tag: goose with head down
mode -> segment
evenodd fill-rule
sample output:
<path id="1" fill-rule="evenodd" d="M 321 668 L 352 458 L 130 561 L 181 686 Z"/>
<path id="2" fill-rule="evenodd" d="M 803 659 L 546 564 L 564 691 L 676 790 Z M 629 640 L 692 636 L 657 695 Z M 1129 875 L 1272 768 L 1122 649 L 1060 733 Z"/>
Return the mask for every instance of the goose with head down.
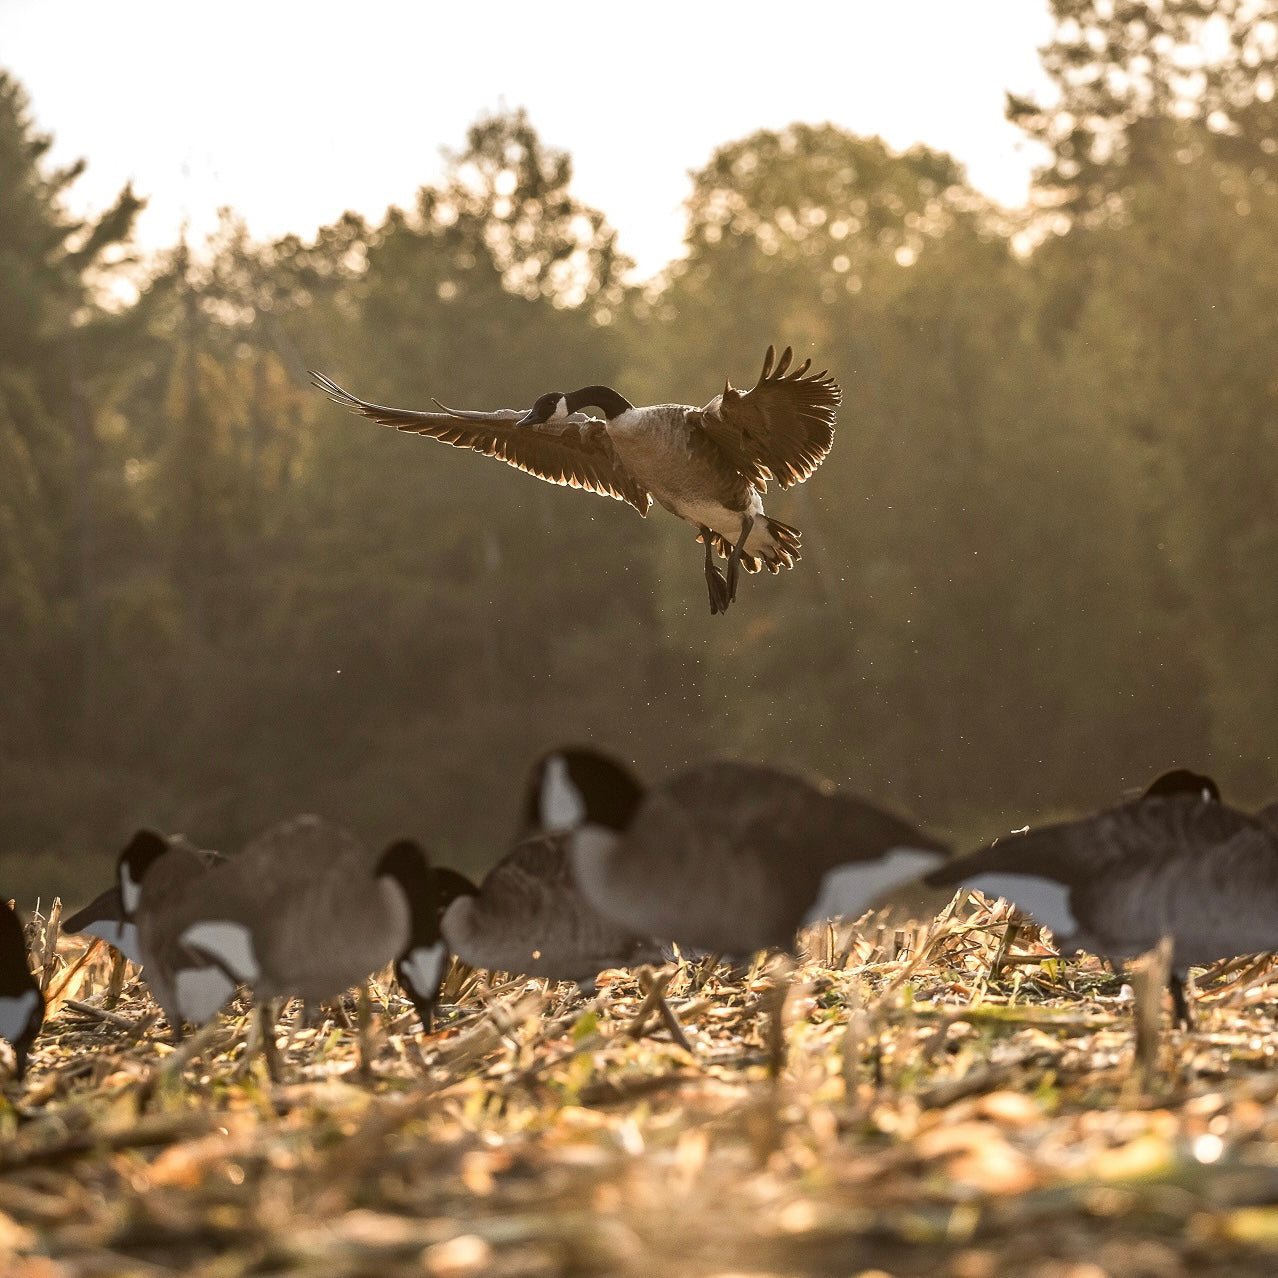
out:
<path id="1" fill-rule="evenodd" d="M 1008 901 L 1052 931 L 1062 952 L 1085 950 L 1117 962 L 1150 951 L 1166 935 L 1173 941 L 1170 981 L 1176 1022 L 1188 1026 L 1191 1014 L 1185 992 L 1189 969 L 1230 957 L 1278 949 L 1278 829 L 1222 803 L 1215 782 L 1203 775 L 1178 769 L 1161 776 L 1137 798 L 1087 817 L 1020 831 L 952 861 L 927 876 L 929 886 L 970 888 Z"/>
<path id="2" fill-rule="evenodd" d="M 20 1082 L 25 1074 L 30 1049 L 44 1022 L 45 1001 L 39 985 L 30 971 L 28 949 L 21 920 L 6 899 L 0 898 L 0 1037 L 9 1041 L 15 1053 L 14 1077 Z"/>
<path id="3" fill-rule="evenodd" d="M 528 789 L 525 825 L 563 838 L 580 896 L 604 918 L 635 935 L 678 944 L 681 949 L 743 955 L 764 949 L 791 950 L 799 928 L 831 919 L 856 919 L 887 895 L 943 863 L 946 845 L 891 812 L 770 766 L 722 760 L 698 764 L 645 790 L 621 763 L 586 747 L 553 750 L 535 764 Z"/>
<path id="4" fill-rule="evenodd" d="M 225 857 L 213 850 L 197 848 L 180 834 L 165 837 L 148 830 L 138 830 L 118 860 L 116 881 L 78 911 L 63 921 L 62 932 L 69 934 L 85 934 L 101 938 L 136 966 L 145 966 L 140 943 L 140 919 L 145 916 L 149 921 L 171 905 L 173 895 L 199 879 L 210 868 L 225 861 Z M 142 891 L 142 875 L 149 875 L 163 857 L 163 863 Z M 125 908 L 126 891 L 133 904 Z"/>
<path id="5" fill-rule="evenodd" d="M 438 931 L 442 909 L 455 893 L 471 886 L 451 871 L 436 879 L 424 848 L 410 839 L 397 840 L 379 854 L 371 854 L 359 839 L 341 827 L 314 815 L 304 815 L 273 825 L 251 842 L 240 855 L 207 874 L 198 896 L 172 913 L 167 924 L 187 958 L 179 970 L 176 985 L 209 1016 L 239 983 L 252 987 L 261 1003 L 296 996 L 312 1004 L 332 998 L 393 962 L 398 980 L 413 1001 L 427 1030 L 447 957 Z"/>
<path id="6" fill-rule="evenodd" d="M 645 517 L 653 500 L 694 526 L 705 547 L 704 569 L 712 614 L 724 612 L 735 598 L 739 570 L 780 572 L 800 559 L 798 529 L 765 515 L 761 498 L 770 480 L 782 489 L 806 480 L 830 451 L 841 389 L 826 372 L 810 373 L 811 359 L 791 369 L 792 351 L 787 347 L 779 358 L 769 346 L 756 386 L 744 392 L 729 385 L 706 405 L 663 404 L 637 407 L 610 386 L 595 385 L 540 396 L 529 411 L 464 412 L 443 407 L 439 413 L 392 408 L 361 400 L 316 372 L 313 382 L 340 405 L 400 431 L 425 435 L 496 458 L 549 482 L 581 488 L 626 502 Z M 726 575 L 712 562 L 714 550 L 727 559 Z M 582 414 L 587 407 L 602 410 L 603 418 Z"/>

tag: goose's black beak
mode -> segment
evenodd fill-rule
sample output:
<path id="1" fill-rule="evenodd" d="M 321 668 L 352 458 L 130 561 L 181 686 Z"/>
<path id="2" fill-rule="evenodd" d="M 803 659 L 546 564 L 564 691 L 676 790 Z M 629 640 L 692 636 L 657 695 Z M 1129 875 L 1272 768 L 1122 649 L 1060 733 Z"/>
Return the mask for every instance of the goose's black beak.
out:
<path id="1" fill-rule="evenodd" d="M 541 424 L 543 419 L 539 417 L 535 408 L 529 410 L 524 416 L 516 421 L 515 426 L 527 426 Z"/>

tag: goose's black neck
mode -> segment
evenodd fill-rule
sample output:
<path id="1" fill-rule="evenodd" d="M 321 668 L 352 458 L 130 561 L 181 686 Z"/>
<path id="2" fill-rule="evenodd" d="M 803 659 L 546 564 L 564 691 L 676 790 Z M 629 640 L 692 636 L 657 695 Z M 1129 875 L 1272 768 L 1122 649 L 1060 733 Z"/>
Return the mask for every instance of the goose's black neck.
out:
<path id="1" fill-rule="evenodd" d="M 428 856 L 420 845 L 411 840 L 397 840 L 383 853 L 375 868 L 375 875 L 389 877 L 395 880 L 402 892 L 409 912 L 410 935 L 406 951 L 420 944 L 432 944 L 439 940 L 439 913 L 435 901 L 435 893 Z"/>
<path id="2" fill-rule="evenodd" d="M 567 409 L 571 413 L 588 406 L 601 408 L 609 421 L 634 407 L 624 396 L 607 386 L 595 385 L 575 390 L 566 396 Z"/>

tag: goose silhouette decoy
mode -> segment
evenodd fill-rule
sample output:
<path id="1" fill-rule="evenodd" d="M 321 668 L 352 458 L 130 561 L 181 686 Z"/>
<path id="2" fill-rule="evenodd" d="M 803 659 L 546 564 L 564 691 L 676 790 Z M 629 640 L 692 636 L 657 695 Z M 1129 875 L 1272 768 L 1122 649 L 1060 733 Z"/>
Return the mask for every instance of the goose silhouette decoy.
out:
<path id="1" fill-rule="evenodd" d="M 438 985 L 427 991 L 442 963 L 437 908 L 429 863 L 423 848 L 409 840 L 399 840 L 375 858 L 351 833 L 319 817 L 306 815 L 277 824 L 259 836 L 238 856 L 208 873 L 197 898 L 185 903 L 169 922 L 177 945 L 188 957 L 177 973 L 176 986 L 200 992 L 189 972 L 214 966 L 231 985 L 250 985 L 262 1005 L 281 997 L 299 997 L 310 1003 L 333 998 L 395 961 L 397 977 L 426 1021 Z M 192 1020 L 186 1001 L 179 1008 Z"/>
<path id="2" fill-rule="evenodd" d="M 809 373 L 811 359 L 791 370 L 792 352 L 788 346 L 778 360 L 770 345 L 755 386 L 744 392 L 729 385 L 702 408 L 677 403 L 637 407 L 611 387 L 596 385 L 541 395 L 530 410 L 460 411 L 425 412 L 388 407 L 361 400 L 314 371 L 311 380 L 337 404 L 399 431 L 422 434 L 496 458 L 549 482 L 576 487 L 624 501 L 645 517 L 653 500 L 697 528 L 705 548 L 704 567 L 712 614 L 724 612 L 735 598 L 739 567 L 749 571 L 790 569 L 799 558 L 800 533 L 794 527 L 765 515 L 761 498 L 770 480 L 783 489 L 807 479 L 830 451 L 841 389 L 827 373 Z M 712 560 L 712 550 L 727 558 L 726 578 Z M 603 419 L 581 414 L 588 407 L 601 409 Z"/>
<path id="3" fill-rule="evenodd" d="M 568 840 L 563 836 L 549 835 L 524 839 L 486 874 L 476 894 L 458 896 L 445 912 L 440 929 L 449 949 L 469 966 L 555 980 L 589 982 L 605 969 L 661 962 L 662 948 L 612 923 L 591 906 L 578 889 L 569 863 Z"/>
<path id="4" fill-rule="evenodd" d="M 1018 833 L 956 859 L 925 877 L 928 886 L 973 888 L 991 899 L 1003 898 L 1052 931 L 1062 952 L 1088 951 L 1117 962 L 1146 953 L 1169 935 L 1173 944 L 1170 985 L 1177 1022 L 1187 1025 L 1191 1018 L 1184 988 L 1189 969 L 1230 957 L 1278 949 L 1278 831 L 1218 801 L 1211 779 L 1201 777 L 1183 786 L 1166 781 L 1153 792 L 1089 817 Z"/>
<path id="5" fill-rule="evenodd" d="M 6 1039 L 13 1047 L 16 1062 L 14 1076 L 19 1083 L 25 1077 L 30 1049 L 43 1023 L 45 1002 L 42 992 L 30 969 L 27 944 L 22 924 L 16 912 L 5 899 L 0 899 L 0 1038 Z"/>
<path id="6" fill-rule="evenodd" d="M 117 859 L 116 883 L 68 921 L 78 930 L 103 937 L 134 963 L 140 965 L 149 990 L 162 1011 L 174 1037 L 181 1038 L 184 1021 L 200 1024 L 209 1019 L 234 993 L 235 985 L 216 964 L 197 961 L 178 941 L 174 923 L 199 895 L 205 878 L 226 859 L 216 852 L 198 849 L 179 836 L 169 840 L 153 830 L 141 829 L 134 834 Z"/>
<path id="7" fill-rule="evenodd" d="M 412 928 L 409 942 L 396 960 L 395 971 L 398 982 L 413 1003 L 422 1023 L 423 1032 L 430 1034 L 434 1027 L 434 1016 L 439 994 L 449 967 L 451 953 L 441 929 L 442 921 L 449 907 L 459 898 L 474 896 L 480 890 L 468 877 L 449 867 L 430 865 L 425 851 L 410 840 L 401 840 L 403 857 L 409 861 L 401 880 L 413 886 L 411 903 Z M 417 872 L 418 857 L 429 866 L 429 881 L 425 885 Z M 398 845 L 393 846 L 383 858 L 383 863 Z"/>
<path id="8" fill-rule="evenodd" d="M 764 949 L 791 950 L 800 927 L 828 919 L 859 917 L 885 895 L 942 863 L 948 846 L 896 816 L 861 800 L 822 790 L 795 775 L 767 766 L 723 761 L 698 765 L 645 791 L 623 765 L 588 748 L 551 751 L 533 767 L 525 801 L 526 823 L 565 837 L 575 880 L 584 898 L 605 917 L 636 935 L 678 944 L 683 949 L 741 955 Z"/>
<path id="9" fill-rule="evenodd" d="M 1221 794 L 1215 781 L 1209 776 L 1184 768 L 1174 768 L 1161 774 L 1144 789 L 1142 798 L 1165 797 L 1178 794 L 1196 796 L 1207 802 L 1221 802 Z"/>
<path id="10" fill-rule="evenodd" d="M 138 936 L 137 909 L 126 911 L 119 877 L 121 861 L 118 857 L 115 882 L 86 905 L 63 921 L 63 933 L 95 936 L 105 941 L 136 965 L 143 966 Z M 213 850 L 197 848 L 181 835 L 172 835 L 166 841 L 167 847 L 179 850 L 173 864 L 180 867 L 177 877 L 180 882 L 184 876 L 197 877 L 205 870 L 225 860 L 223 855 Z M 162 852 L 151 840 L 164 838 L 151 831 L 139 831 L 133 838 L 142 840 L 141 849 L 152 848 L 151 855 L 140 857 L 132 873 L 142 874 Z M 158 888 L 158 884 L 168 875 L 162 874 L 153 884 L 153 894 Z M 187 855 L 189 851 L 198 861 Z"/>

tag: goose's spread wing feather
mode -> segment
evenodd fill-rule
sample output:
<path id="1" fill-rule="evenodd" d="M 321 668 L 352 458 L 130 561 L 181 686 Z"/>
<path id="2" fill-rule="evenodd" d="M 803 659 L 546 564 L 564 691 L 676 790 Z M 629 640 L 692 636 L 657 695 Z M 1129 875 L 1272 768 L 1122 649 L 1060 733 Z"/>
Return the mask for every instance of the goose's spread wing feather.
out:
<path id="1" fill-rule="evenodd" d="M 651 493 L 624 468 L 614 451 L 603 421 L 576 413 L 564 421 L 532 426 L 516 425 L 524 413 L 514 409 L 485 412 L 456 411 L 424 412 L 376 405 L 352 395 L 321 374 L 311 372 L 312 381 L 337 404 L 402 432 L 424 435 L 498 459 L 550 483 L 579 488 L 626 502 L 645 517 L 651 504 Z"/>
<path id="2" fill-rule="evenodd" d="M 777 361 L 774 347 L 769 346 L 757 384 L 746 393 L 728 386 L 693 417 L 754 487 L 763 492 L 769 479 L 784 489 L 809 477 L 828 453 L 832 445 L 836 411 L 842 397 L 839 385 L 827 372 L 809 373 L 810 358 L 791 371 L 792 350 L 788 346 Z"/>

